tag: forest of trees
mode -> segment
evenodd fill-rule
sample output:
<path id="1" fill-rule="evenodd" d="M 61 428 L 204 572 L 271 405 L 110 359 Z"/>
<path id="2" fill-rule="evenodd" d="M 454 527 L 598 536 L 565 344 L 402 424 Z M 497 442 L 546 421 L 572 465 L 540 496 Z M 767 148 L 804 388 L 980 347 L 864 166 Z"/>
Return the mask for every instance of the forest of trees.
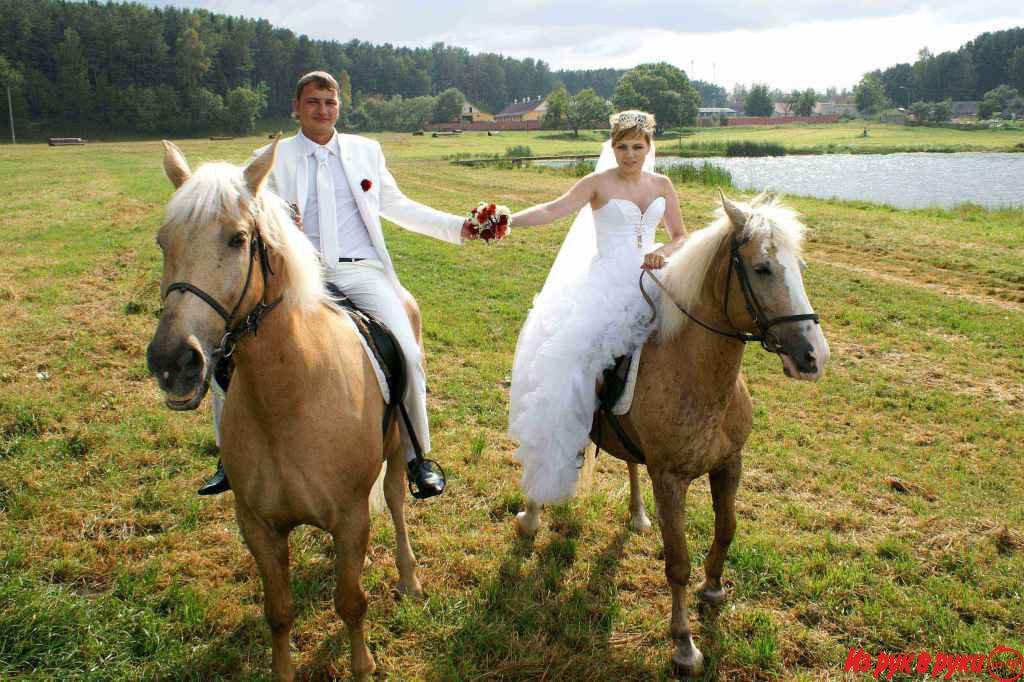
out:
<path id="1" fill-rule="evenodd" d="M 281 118 L 289 114 L 294 84 L 300 73 L 324 68 L 343 81 L 345 115 L 364 123 L 377 116 L 376 127 L 398 116 L 404 129 L 436 117 L 438 95 L 455 88 L 476 105 L 495 114 L 516 98 L 544 96 L 564 85 L 569 96 L 588 90 L 606 101 L 614 98 L 626 69 L 552 70 L 543 60 L 514 59 L 491 53 L 471 54 L 465 49 L 437 43 L 428 48 L 408 48 L 366 43 L 313 40 L 263 20 L 226 16 L 199 9 L 151 8 L 143 5 L 53 0 L 3 0 L 0 4 L 0 89 L 10 87 L 16 120 L 53 135 L 106 131 L 154 134 L 250 131 L 259 117 Z M 1024 27 L 981 35 L 958 50 L 935 55 L 923 49 L 917 62 L 871 72 L 890 102 L 901 104 L 917 101 L 976 100 L 1003 84 L 1024 92 Z M 693 80 L 691 84 L 702 106 L 725 106 L 727 102 L 742 102 L 748 92 L 728 92 L 716 85 Z"/>
<path id="2" fill-rule="evenodd" d="M 916 101 L 937 102 L 945 100 L 966 101 L 982 100 L 986 93 L 1002 85 L 1008 85 L 1024 93 L 1024 27 L 982 34 L 955 51 L 933 54 L 927 49 L 922 49 L 916 62 L 912 64 L 905 63 L 869 73 L 879 80 L 888 100 L 896 106 L 906 106 Z"/>
<path id="3" fill-rule="evenodd" d="M 45 126 L 126 132 L 199 132 L 240 126 L 237 116 L 287 116 L 297 75 L 316 68 L 349 75 L 353 106 L 365 98 L 435 96 L 453 87 L 483 109 L 497 112 L 514 99 L 549 94 L 561 81 L 572 93 L 590 87 L 603 97 L 611 97 L 622 70 L 552 71 L 545 62 L 528 58 L 519 60 L 495 54 L 471 54 L 465 49 L 438 43 L 428 48 L 407 48 L 356 41 L 343 42 L 314 40 L 259 20 L 220 15 L 203 10 L 147 7 L 139 4 L 82 3 L 53 0 L 4 0 L 0 5 L 0 54 L 11 77 L 16 118 Z"/>

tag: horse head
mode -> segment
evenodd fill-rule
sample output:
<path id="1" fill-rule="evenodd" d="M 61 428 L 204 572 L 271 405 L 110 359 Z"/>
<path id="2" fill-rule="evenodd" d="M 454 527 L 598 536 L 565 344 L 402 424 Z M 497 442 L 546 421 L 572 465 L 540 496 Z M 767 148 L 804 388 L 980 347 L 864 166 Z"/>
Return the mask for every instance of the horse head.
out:
<path id="1" fill-rule="evenodd" d="M 786 376 L 804 380 L 817 380 L 822 376 L 829 357 L 829 347 L 808 299 L 804 286 L 803 273 L 806 266 L 801 256 L 804 228 L 793 211 L 781 204 L 773 193 L 762 194 L 748 204 L 733 202 L 721 193 L 722 211 L 728 222 L 729 258 L 723 304 L 726 316 L 736 329 L 758 337 L 764 347 L 780 356 Z"/>
<path id="2" fill-rule="evenodd" d="M 267 285 L 267 272 L 272 269 L 265 243 L 266 223 L 258 196 L 274 164 L 277 141 L 243 168 L 225 163 L 206 163 L 193 174 L 180 148 L 164 140 L 164 170 L 176 190 L 168 205 L 167 219 L 156 237 L 164 258 L 161 291 L 163 309 L 156 332 L 147 350 L 147 365 L 165 394 L 166 405 L 173 410 L 195 410 L 205 395 L 218 354 L 224 354 L 229 330 L 236 328 L 263 299 Z"/>

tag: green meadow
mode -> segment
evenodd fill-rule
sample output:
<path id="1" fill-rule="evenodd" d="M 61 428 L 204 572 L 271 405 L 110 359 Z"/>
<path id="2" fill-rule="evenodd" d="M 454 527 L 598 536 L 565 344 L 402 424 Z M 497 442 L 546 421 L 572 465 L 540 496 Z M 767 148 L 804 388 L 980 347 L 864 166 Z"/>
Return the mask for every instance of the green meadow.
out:
<path id="1" fill-rule="evenodd" d="M 898 210 L 870 204 L 790 197 L 808 226 L 806 287 L 833 351 L 827 376 L 814 385 L 785 379 L 779 359 L 752 346 L 743 364 L 756 408 L 738 499 L 738 530 L 726 566 L 727 604 L 717 612 L 690 611 L 695 639 L 707 658 L 706 680 L 841 680 L 848 651 L 987 653 L 1000 644 L 1024 651 L 1024 212 L 964 206 L 951 210 Z M 204 500 L 193 493 L 217 462 L 209 411 L 170 413 L 146 370 L 144 352 L 156 325 L 160 263 L 154 237 L 172 188 L 163 175 L 158 140 L 54 148 L 29 144 L 0 148 L 0 568 L 0 678 L 34 680 L 269 680 L 270 646 L 257 570 L 235 526 L 231 494 Z M 517 333 L 570 221 L 543 228 L 515 230 L 505 244 L 454 246 L 385 226 L 399 275 L 423 308 L 434 451 L 449 473 L 449 490 L 439 499 L 410 503 L 410 530 L 427 599 L 396 600 L 391 521 L 376 516 L 364 584 L 371 598 L 366 631 L 383 680 L 647 680 L 668 678 L 670 601 L 657 529 L 644 536 L 628 531 L 626 465 L 603 454 L 589 488 L 572 502 L 550 510 L 534 543 L 517 541 L 510 519 L 523 503 L 513 445 L 505 434 L 509 375 Z M 507 146 L 529 145 L 534 154 L 595 153 L 598 134 L 465 134 L 455 137 L 379 134 L 398 183 L 410 197 L 458 214 L 486 198 L 516 209 L 557 196 L 574 182 L 568 174 L 452 165 L 446 157 L 504 153 Z M 297 616 L 292 649 L 302 680 L 325 680 L 348 675 L 348 644 L 333 605 L 332 547 L 322 532 L 303 528 L 292 535 L 292 574 Z M 1020 132 L 872 128 L 860 143 L 850 127 L 703 131 L 687 141 L 742 137 L 794 146 L 883 143 L 913 147 L 921 130 L 936 144 L 1005 149 L 1024 141 Z M 707 484 L 692 485 L 687 510 L 694 587 L 698 586 L 714 523 Z M 209 159 L 243 162 L 266 137 L 226 141 L 179 140 L 193 167 Z M 715 187 L 681 183 L 676 187 L 689 229 L 707 224 L 715 205 Z M 960 672 L 953 679 L 990 679 Z"/>
<path id="2" fill-rule="evenodd" d="M 845 123 L 829 124 L 792 124 L 788 125 L 723 127 L 700 129 L 694 134 L 675 139 L 683 153 L 714 152 L 729 142 L 754 142 L 780 144 L 791 154 L 848 153 L 948 152 L 985 151 L 1024 151 L 1024 127 L 983 130 L 963 130 L 933 127 L 918 127 L 854 120 Z M 677 148 L 665 146 L 665 154 Z"/>

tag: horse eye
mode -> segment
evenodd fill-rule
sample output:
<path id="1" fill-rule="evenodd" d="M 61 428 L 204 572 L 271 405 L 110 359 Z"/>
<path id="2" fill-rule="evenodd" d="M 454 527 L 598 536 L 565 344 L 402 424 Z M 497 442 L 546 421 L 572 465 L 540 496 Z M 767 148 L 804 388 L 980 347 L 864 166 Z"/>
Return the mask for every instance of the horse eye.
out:
<path id="1" fill-rule="evenodd" d="M 771 267 L 767 264 L 759 264 L 754 267 L 754 270 L 757 274 L 767 276 L 772 274 Z"/>
<path id="2" fill-rule="evenodd" d="M 233 236 L 229 242 L 229 246 L 234 248 L 238 248 L 244 246 L 246 239 L 246 234 L 243 232 L 238 232 Z"/>

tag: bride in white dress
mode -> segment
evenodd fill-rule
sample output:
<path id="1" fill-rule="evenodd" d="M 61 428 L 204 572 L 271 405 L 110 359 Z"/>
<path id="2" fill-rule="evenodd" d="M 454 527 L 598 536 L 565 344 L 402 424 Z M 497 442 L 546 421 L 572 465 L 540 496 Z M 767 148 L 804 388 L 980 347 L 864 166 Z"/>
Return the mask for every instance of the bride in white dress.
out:
<path id="1" fill-rule="evenodd" d="M 515 213 L 510 222 L 517 228 L 547 224 L 579 211 L 520 333 L 512 371 L 509 434 L 520 444 L 515 456 L 523 466 L 522 488 L 532 503 L 545 504 L 563 500 L 574 494 L 578 471 L 578 454 L 586 447 L 597 400 L 595 385 L 602 371 L 613 363 L 614 358 L 634 351 L 646 340 L 651 312 L 637 287 L 641 268 L 660 269 L 685 238 L 685 229 L 672 181 L 654 171 L 654 116 L 638 111 L 625 111 L 611 116 L 611 139 L 605 144 L 595 172 L 580 180 L 563 197 Z M 663 219 L 672 241 L 666 245 L 655 243 L 655 231 Z"/>

